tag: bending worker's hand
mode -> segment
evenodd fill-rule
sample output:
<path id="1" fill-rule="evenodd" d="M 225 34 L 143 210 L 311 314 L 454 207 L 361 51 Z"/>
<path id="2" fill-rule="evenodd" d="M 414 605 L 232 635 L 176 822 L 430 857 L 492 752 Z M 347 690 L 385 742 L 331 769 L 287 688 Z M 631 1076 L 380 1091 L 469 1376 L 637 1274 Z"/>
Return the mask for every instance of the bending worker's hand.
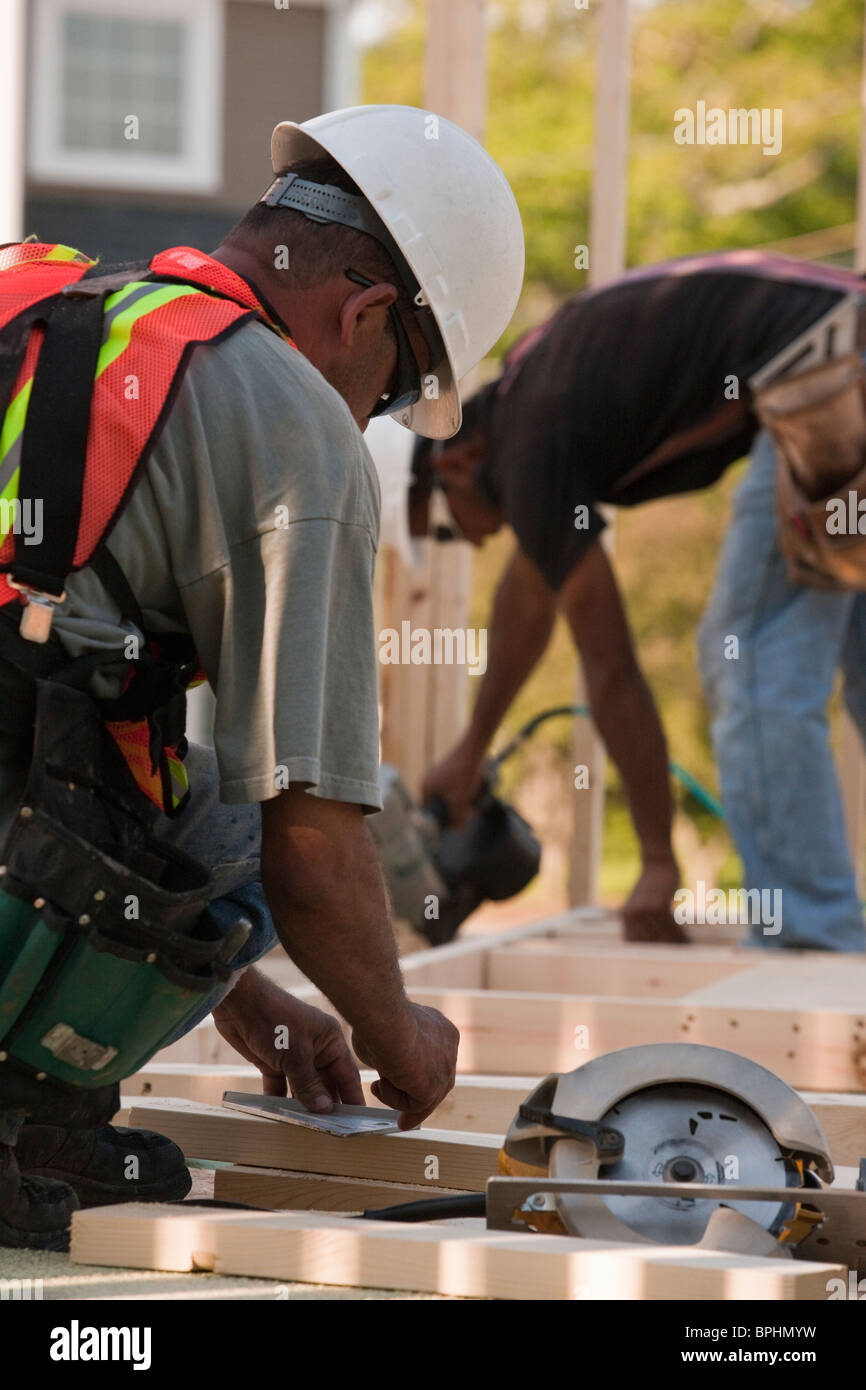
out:
<path id="1" fill-rule="evenodd" d="M 373 1094 L 384 1104 L 400 1111 L 400 1129 L 409 1129 L 419 1125 L 444 1099 L 454 1086 L 460 1032 L 438 1010 L 409 1002 L 404 1027 L 390 1030 L 388 1038 L 377 1045 L 354 1032 L 352 1042 L 356 1054 L 361 1062 L 379 1071 L 380 1079 L 372 1085 Z"/>
<path id="2" fill-rule="evenodd" d="M 448 807 L 451 824 L 458 827 L 464 823 L 472 811 L 472 802 L 482 785 L 486 756 L 467 749 L 461 742 L 449 754 L 429 769 L 423 780 L 421 792 L 422 803 L 426 804 L 435 798 L 441 798 Z"/>
<path id="3" fill-rule="evenodd" d="M 264 1095 L 285 1096 L 288 1090 L 311 1111 L 330 1113 L 334 1102 L 364 1105 L 365 1101 L 358 1070 L 337 1019 L 292 997 L 251 966 L 223 1002 L 212 1011 L 217 1030 L 244 1058 L 258 1067 L 262 1074 Z"/>
<path id="4" fill-rule="evenodd" d="M 679 872 L 675 860 L 646 861 L 642 872 L 623 909 L 624 936 L 626 940 L 686 944 L 690 939 L 673 917 L 671 903 L 679 885 Z"/>

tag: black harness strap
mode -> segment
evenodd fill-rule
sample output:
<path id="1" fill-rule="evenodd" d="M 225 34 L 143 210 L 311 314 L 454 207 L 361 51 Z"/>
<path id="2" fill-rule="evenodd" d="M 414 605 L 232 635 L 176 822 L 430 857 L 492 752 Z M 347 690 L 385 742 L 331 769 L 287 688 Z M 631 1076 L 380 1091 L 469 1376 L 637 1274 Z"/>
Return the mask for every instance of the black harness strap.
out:
<path id="1" fill-rule="evenodd" d="M 37 304 L 28 306 L 25 310 L 5 324 L 0 332 L 0 426 L 11 401 L 12 393 L 27 347 L 31 331 L 36 323 L 45 321 L 55 296 L 52 295 Z"/>
<path id="2" fill-rule="evenodd" d="M 80 524 L 91 400 L 102 337 L 105 292 L 92 298 L 57 296 L 51 307 L 34 377 L 23 436 L 18 497 L 22 504 L 28 501 L 41 508 L 42 524 L 38 542 L 25 547 L 23 529 L 16 532 L 12 579 L 59 597 L 63 593 L 65 580 L 72 568 Z"/>
<path id="3" fill-rule="evenodd" d="M 116 558 L 106 545 L 101 544 L 90 559 L 89 565 L 120 610 L 122 616 L 136 625 L 142 634 L 146 633 L 145 620 L 137 599 L 122 568 Z"/>

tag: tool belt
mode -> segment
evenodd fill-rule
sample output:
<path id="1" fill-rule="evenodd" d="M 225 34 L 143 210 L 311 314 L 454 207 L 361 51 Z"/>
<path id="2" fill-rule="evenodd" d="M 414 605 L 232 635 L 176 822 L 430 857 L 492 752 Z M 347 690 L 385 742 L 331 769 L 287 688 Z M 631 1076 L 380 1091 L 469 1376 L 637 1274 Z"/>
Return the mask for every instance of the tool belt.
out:
<path id="1" fill-rule="evenodd" d="M 57 1082 L 99 1088 L 132 1074 L 232 975 L 229 965 L 249 933 L 251 924 L 242 921 L 228 937 L 211 920 L 206 907 L 214 891 L 210 870 L 153 835 L 154 807 L 142 796 L 91 695 L 69 682 L 88 673 L 88 658 L 51 679 L 36 679 L 35 744 L 25 791 L 0 854 L 0 1048 L 1 1060 Z"/>
<path id="2" fill-rule="evenodd" d="M 861 294 L 849 295 L 749 380 L 758 419 L 773 437 L 777 452 L 776 491 L 779 543 L 793 583 L 834 590 L 866 590 L 866 373 L 862 356 L 866 343 L 866 318 Z M 862 533 L 859 527 L 862 500 L 864 517 Z"/>

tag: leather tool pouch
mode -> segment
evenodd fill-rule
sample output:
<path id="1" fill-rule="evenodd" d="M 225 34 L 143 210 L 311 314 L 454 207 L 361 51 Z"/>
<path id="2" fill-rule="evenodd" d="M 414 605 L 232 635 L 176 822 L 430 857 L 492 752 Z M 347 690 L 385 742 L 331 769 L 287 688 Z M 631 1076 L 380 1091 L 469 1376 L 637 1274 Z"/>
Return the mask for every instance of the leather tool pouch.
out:
<path id="1" fill-rule="evenodd" d="M 866 515 L 861 532 L 858 526 L 861 500 L 866 514 L 866 376 L 857 329 L 848 335 L 848 351 L 838 352 L 838 337 L 825 340 L 826 356 L 815 365 L 798 365 L 764 386 L 752 383 L 755 409 L 762 426 L 771 433 L 777 450 L 776 496 L 779 542 L 793 582 L 833 590 L 866 589 Z M 834 316 L 827 316 L 811 334 L 809 348 L 821 346 L 821 327 Z M 851 301 L 844 301 L 842 309 L 851 312 Z"/>
<path id="2" fill-rule="evenodd" d="M 227 938 L 210 918 L 206 907 L 214 892 L 209 869 L 154 836 L 155 809 L 142 797 L 120 753 L 104 729 L 97 705 L 89 694 L 56 681 L 37 680 L 36 739 L 27 787 L 0 855 L 0 1048 L 7 1059 L 52 1079 L 80 1086 L 100 1087 L 134 1073 L 231 975 L 229 964 L 251 929 L 245 921 Z"/>

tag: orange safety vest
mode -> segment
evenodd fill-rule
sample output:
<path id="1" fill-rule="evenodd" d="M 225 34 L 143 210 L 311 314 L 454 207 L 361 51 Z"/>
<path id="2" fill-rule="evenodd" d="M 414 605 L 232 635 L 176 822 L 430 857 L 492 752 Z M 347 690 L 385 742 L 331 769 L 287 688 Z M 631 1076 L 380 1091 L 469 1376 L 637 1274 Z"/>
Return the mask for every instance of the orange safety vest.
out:
<path id="1" fill-rule="evenodd" d="M 5 631 L 20 613 L 28 591 L 60 599 L 67 574 L 96 563 L 105 555 L 105 542 L 160 434 L 194 346 L 217 342 L 245 323 L 257 318 L 295 349 L 296 345 L 245 281 L 209 255 L 188 247 L 174 247 L 155 255 L 146 267 L 106 273 L 94 261 L 71 247 L 25 242 L 0 247 L 0 611 Z M 176 814 L 187 801 L 188 786 L 182 760 L 185 744 L 173 716 L 171 741 L 163 741 L 155 710 L 141 717 L 104 720 L 144 795 L 168 814 Z M 40 544 L 24 545 L 21 522 L 37 501 L 43 512 Z M 183 669 L 185 685 L 204 679 L 188 645 L 182 660 L 172 648 L 170 660 Z M 148 640 L 149 657 L 164 661 L 165 638 Z M 128 696 L 138 671 L 134 661 L 123 692 Z M 33 645 L 17 640 L 18 657 Z"/>

